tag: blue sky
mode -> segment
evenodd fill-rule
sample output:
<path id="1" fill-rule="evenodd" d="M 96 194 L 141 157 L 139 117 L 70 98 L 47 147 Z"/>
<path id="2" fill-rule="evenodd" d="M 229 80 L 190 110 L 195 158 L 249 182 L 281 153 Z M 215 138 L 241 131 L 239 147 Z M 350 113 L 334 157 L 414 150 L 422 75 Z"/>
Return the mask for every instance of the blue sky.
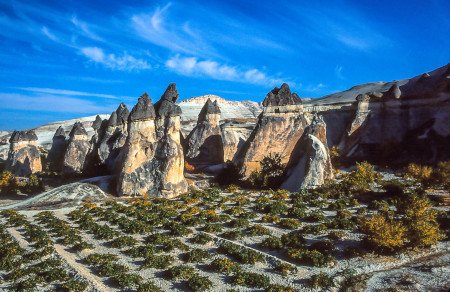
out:
<path id="1" fill-rule="evenodd" d="M 413 1 L 266 1 L 213 1 L 97 1 L 77 0 L 20 1 L 0 0 L 0 129 L 22 129 L 36 126 L 52 121 L 110 112 L 123 100 L 130 108 L 145 90 L 156 102 L 169 82 L 176 82 L 182 99 L 210 93 L 234 100 L 251 99 L 259 102 L 271 88 L 287 81 L 301 97 L 318 97 L 363 83 L 375 81 L 389 81 L 414 76 L 444 65 L 450 61 L 450 6 L 447 0 Z"/>

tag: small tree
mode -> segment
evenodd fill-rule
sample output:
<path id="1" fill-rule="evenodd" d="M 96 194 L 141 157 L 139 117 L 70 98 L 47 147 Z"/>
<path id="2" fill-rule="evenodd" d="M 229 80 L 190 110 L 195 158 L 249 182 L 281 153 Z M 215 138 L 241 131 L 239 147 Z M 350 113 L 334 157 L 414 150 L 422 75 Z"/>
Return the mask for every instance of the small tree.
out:
<path id="1" fill-rule="evenodd" d="M 285 166 L 282 162 L 281 154 L 270 154 L 263 158 L 260 162 L 261 171 L 252 173 L 249 178 L 250 183 L 255 187 L 259 187 L 277 189 L 282 182 L 283 174 Z"/>
<path id="2" fill-rule="evenodd" d="M 362 220 L 360 226 L 361 230 L 366 235 L 365 239 L 369 244 L 371 246 L 377 248 L 381 248 L 382 250 L 393 251 L 402 247 L 406 244 L 407 236 L 407 229 L 403 225 L 401 221 L 396 221 L 391 218 L 389 218 L 385 215 L 378 214 Z"/>
<path id="3" fill-rule="evenodd" d="M 362 162 L 360 163 L 356 163 L 356 169 L 349 173 L 345 175 L 343 181 L 346 186 L 351 189 L 358 191 L 365 191 L 369 190 L 370 186 L 377 181 L 380 177 L 379 173 L 377 173 L 372 165 L 366 162 Z"/>

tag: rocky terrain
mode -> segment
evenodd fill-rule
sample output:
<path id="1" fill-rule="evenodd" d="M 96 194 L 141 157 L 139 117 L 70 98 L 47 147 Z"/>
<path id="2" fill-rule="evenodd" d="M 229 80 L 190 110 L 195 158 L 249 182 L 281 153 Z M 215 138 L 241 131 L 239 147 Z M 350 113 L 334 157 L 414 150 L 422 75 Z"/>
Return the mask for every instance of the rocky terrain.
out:
<path id="1" fill-rule="evenodd" d="M 317 99 L 302 98 L 285 84 L 270 90 L 261 103 L 227 101 L 212 95 L 188 99 L 180 103 L 177 86 L 171 83 L 156 103 L 144 92 L 130 111 L 123 103 L 111 114 L 52 124 L 32 130 L 8 133 L 0 139 L 7 153 L 0 182 L 0 224 L 0 289 L 11 290 L 35 289 L 39 291 L 54 289 L 105 291 L 195 291 L 239 289 L 245 291 L 364 290 L 393 289 L 411 291 L 445 291 L 449 289 L 449 223 L 450 147 L 450 65 L 402 81 L 371 83 Z M 217 182 L 223 189 L 205 187 Z"/>

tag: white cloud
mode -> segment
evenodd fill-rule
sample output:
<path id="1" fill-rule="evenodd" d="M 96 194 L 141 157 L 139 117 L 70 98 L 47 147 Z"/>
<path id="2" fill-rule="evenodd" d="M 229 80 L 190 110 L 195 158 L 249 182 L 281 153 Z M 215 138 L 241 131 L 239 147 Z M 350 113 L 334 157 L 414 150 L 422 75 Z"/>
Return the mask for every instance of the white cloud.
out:
<path id="1" fill-rule="evenodd" d="M 20 89 L 26 91 L 37 93 L 42 93 L 56 95 L 78 96 L 83 96 L 98 97 L 110 99 L 117 99 L 119 98 L 113 95 L 85 92 L 69 90 L 61 89 L 48 88 L 26 87 L 22 87 L 18 89 Z"/>
<path id="2" fill-rule="evenodd" d="M 125 53 L 121 56 L 117 56 L 114 54 L 105 54 L 101 48 L 95 47 L 85 47 L 81 49 L 81 53 L 90 60 L 95 63 L 101 64 L 107 68 L 114 70 L 125 71 L 135 71 L 149 69 L 151 68 L 150 64 L 146 61 L 142 59 L 138 59 L 132 56 Z"/>
<path id="3" fill-rule="evenodd" d="M 338 65 L 336 66 L 334 71 L 337 78 L 340 79 L 345 79 L 342 73 L 343 69 L 343 66 Z"/>
<path id="4" fill-rule="evenodd" d="M 22 110 L 33 111 L 51 112 L 74 113 L 96 113 L 107 112 L 112 106 L 102 104 L 102 106 L 96 104 L 92 101 L 88 100 L 65 96 L 57 95 L 28 95 L 12 93 L 0 93 L 0 102 L 4 109 Z"/>
<path id="5" fill-rule="evenodd" d="M 181 75 L 197 77 L 207 77 L 212 79 L 248 83 L 260 85 L 268 85 L 270 86 L 283 83 L 282 79 L 269 76 L 265 73 L 257 69 L 242 70 L 238 68 L 223 64 L 210 60 L 199 60 L 195 57 L 181 57 L 177 55 L 167 60 L 165 64 L 167 68 Z"/>
<path id="6" fill-rule="evenodd" d="M 54 34 L 50 32 L 48 28 L 45 26 L 44 25 L 41 29 L 41 32 L 51 40 L 54 41 L 58 41 L 58 39 Z"/>
<path id="7" fill-rule="evenodd" d="M 80 30 L 83 35 L 91 39 L 98 41 L 102 41 L 101 37 L 98 36 L 98 35 L 91 31 L 87 23 L 80 20 L 75 16 L 74 15 L 71 19 L 72 24 L 78 29 Z"/>

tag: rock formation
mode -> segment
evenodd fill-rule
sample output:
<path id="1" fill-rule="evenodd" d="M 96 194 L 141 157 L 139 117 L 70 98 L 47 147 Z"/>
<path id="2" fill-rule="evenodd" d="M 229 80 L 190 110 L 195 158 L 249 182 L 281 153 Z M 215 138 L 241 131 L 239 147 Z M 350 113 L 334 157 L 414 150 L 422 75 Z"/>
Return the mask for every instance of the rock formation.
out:
<path id="1" fill-rule="evenodd" d="M 223 150 L 224 162 L 232 161 L 236 158 L 236 154 L 240 151 L 250 136 L 255 127 L 254 123 L 241 122 L 235 121 L 230 121 L 224 123 L 220 125 L 222 136 Z"/>
<path id="2" fill-rule="evenodd" d="M 341 143 L 341 148 L 346 157 L 358 160 L 369 160 L 375 162 L 382 159 L 387 159 L 391 162 L 396 161 L 400 163 L 402 159 L 406 161 L 419 160 L 423 163 L 429 163 L 441 159 L 448 159 L 450 151 L 444 150 L 450 138 L 450 80 L 445 75 L 448 65 L 431 72 L 408 80 L 403 85 L 393 84 L 387 92 L 383 93 L 383 97 L 375 99 L 367 95 L 358 96 L 356 112 L 347 132 Z"/>
<path id="3" fill-rule="evenodd" d="M 189 163 L 197 165 L 204 165 L 219 164 L 223 162 L 224 158 L 224 151 L 220 126 L 219 125 L 221 111 L 217 103 L 208 99 L 199 114 L 196 127 L 191 132 L 186 139 L 185 145 L 186 159 Z"/>
<path id="4" fill-rule="evenodd" d="M 64 155 L 63 164 L 63 174 L 70 175 L 78 174 L 82 174 L 86 167 L 87 163 L 87 157 L 91 148 L 91 145 L 89 141 L 89 137 L 84 127 L 81 122 L 76 122 L 73 127 L 69 135 L 69 139 L 67 147 Z"/>
<path id="5" fill-rule="evenodd" d="M 128 124 L 128 135 L 121 154 L 123 158 L 120 169 L 117 186 L 118 195 L 141 195 L 148 194 L 152 196 L 171 197 L 177 196 L 187 190 L 187 184 L 184 178 L 184 155 L 180 140 L 180 118 L 181 110 L 175 103 L 178 97 L 178 93 L 174 84 L 170 84 L 158 103 L 154 107 L 147 93 L 141 96 L 129 115 Z"/>
<path id="6" fill-rule="evenodd" d="M 10 148 L 6 165 L 6 169 L 10 170 L 14 174 L 17 176 L 25 176 L 42 171 L 42 165 L 41 160 L 40 153 L 37 147 L 36 142 L 38 139 L 34 131 L 30 130 L 31 131 L 14 131 L 9 141 L 10 143 Z"/>
<path id="7" fill-rule="evenodd" d="M 105 165 L 108 170 L 112 172 L 116 163 L 116 161 L 121 149 L 125 143 L 127 136 L 127 124 L 129 112 L 125 104 L 121 103 L 115 112 L 112 113 L 108 121 L 106 128 L 103 133 L 100 134 L 101 139 L 97 148 L 98 160 L 99 165 Z"/>
<path id="8" fill-rule="evenodd" d="M 63 162 L 65 151 L 67 145 L 66 136 L 64 129 L 60 126 L 56 131 L 53 137 L 53 141 L 52 146 L 48 153 L 47 159 L 48 165 L 50 170 L 57 172 L 61 172 L 63 168 Z"/>
<path id="9" fill-rule="evenodd" d="M 327 145 L 326 130 L 326 124 L 321 116 L 315 115 L 311 123 L 305 130 L 298 144 L 293 152 L 289 162 L 286 168 L 286 173 L 287 179 L 281 186 L 281 188 L 294 192 L 298 191 L 303 188 L 312 188 L 324 184 L 324 182 L 333 178 L 333 171 Z"/>
<path id="10" fill-rule="evenodd" d="M 249 138 L 236 157 L 235 162 L 241 167 L 243 176 L 249 176 L 252 172 L 260 170 L 260 161 L 266 156 L 270 154 L 280 154 L 283 163 L 287 163 L 296 144 L 302 135 L 304 129 L 308 123 L 306 118 L 302 114 L 302 103 L 297 94 L 291 92 L 287 84 L 283 84 L 280 88 L 275 88 L 268 93 L 263 103 L 264 107 L 256 126 Z"/>

